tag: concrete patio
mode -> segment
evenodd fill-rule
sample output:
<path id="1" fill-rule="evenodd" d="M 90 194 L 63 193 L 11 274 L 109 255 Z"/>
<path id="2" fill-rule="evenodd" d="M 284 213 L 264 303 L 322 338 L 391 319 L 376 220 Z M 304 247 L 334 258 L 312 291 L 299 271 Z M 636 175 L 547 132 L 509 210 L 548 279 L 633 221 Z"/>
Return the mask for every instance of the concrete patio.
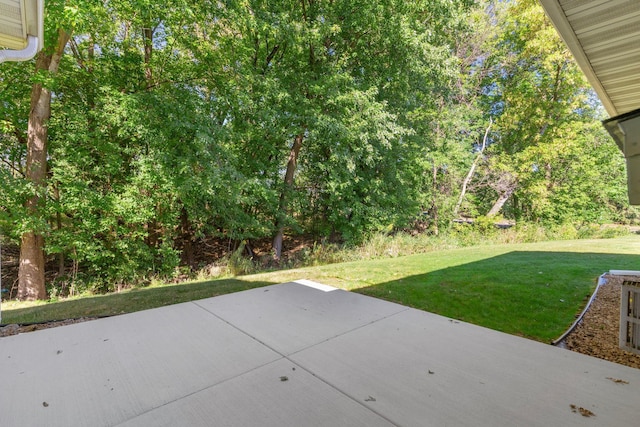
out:
<path id="1" fill-rule="evenodd" d="M 9 337 L 0 339 L 0 426 L 278 426 L 584 426 L 637 426 L 640 397 L 640 371 L 635 369 L 380 300 L 305 281 L 260 288 L 229 295 Z"/>

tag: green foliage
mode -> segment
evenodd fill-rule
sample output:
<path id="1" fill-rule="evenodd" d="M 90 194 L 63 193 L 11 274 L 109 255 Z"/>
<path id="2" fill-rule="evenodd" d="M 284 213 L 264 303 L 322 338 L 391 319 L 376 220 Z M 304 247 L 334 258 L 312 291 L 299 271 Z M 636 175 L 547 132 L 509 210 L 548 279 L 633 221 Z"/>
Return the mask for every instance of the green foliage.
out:
<path id="1" fill-rule="evenodd" d="M 251 259 L 244 256 L 246 246 L 246 242 L 242 241 L 241 243 L 235 251 L 231 253 L 226 260 L 223 260 L 230 275 L 235 276 L 245 275 L 253 273 L 256 271 L 256 267 Z"/>
<path id="2" fill-rule="evenodd" d="M 3 302 L 3 320 L 9 323 L 31 322 L 82 317 L 119 314 L 229 293 L 271 284 L 282 283 L 302 277 L 451 317 L 472 322 L 479 325 L 547 342 L 559 336 L 571 323 L 593 289 L 598 276 L 615 265 L 618 269 L 632 269 L 638 262 L 639 245 L 637 235 L 612 240 L 569 241 L 511 245 L 486 244 L 466 248 L 450 249 L 439 247 L 426 254 L 353 262 L 287 271 L 280 271 L 234 279 L 149 286 L 145 288 L 128 290 L 115 294 L 66 299 L 48 303 Z M 401 241 L 425 241 L 423 235 L 416 239 L 398 235 Z M 380 240 L 397 241 L 395 236 L 388 236 Z"/>
<path id="3" fill-rule="evenodd" d="M 368 255 L 400 254 L 398 230 L 409 229 L 419 216 L 425 228 L 425 245 L 468 244 L 485 238 L 520 239 L 493 228 L 486 214 L 501 191 L 499 184 L 510 176 L 518 186 L 501 212 L 534 240 L 549 235 L 530 223 L 587 229 L 586 223 L 633 222 L 639 213 L 626 205 L 623 160 L 596 121 L 600 114 L 579 71 L 535 1 L 504 2 L 453 0 L 265 1 L 224 2 L 175 0 L 159 3 L 135 0 L 65 2 L 47 1 L 46 48 L 51 49 L 61 29 L 71 35 L 58 74 L 34 73 L 34 63 L 2 64 L 0 78 L 0 231 L 17 244 L 23 232 L 33 230 L 44 234 L 46 255 L 67 261 L 60 278 L 49 286 L 51 296 L 84 290 L 109 291 L 160 277 L 172 277 L 190 256 L 189 244 L 206 235 L 238 241 L 271 238 L 280 230 L 338 239 Z M 48 123 L 48 176 L 45 190 L 37 190 L 25 181 L 26 136 L 31 84 L 38 82 L 53 90 L 52 116 Z M 495 123 L 463 201 L 461 213 L 478 217 L 473 227 L 451 227 L 463 181 L 476 157 L 490 118 Z M 303 256 L 309 264 L 354 257 L 320 244 Z M 244 274 L 257 268 L 239 251 L 228 256 L 226 273 Z M 302 141 L 289 184 L 284 181 L 297 137 Z M 45 203 L 37 213 L 27 211 L 25 203 L 37 191 Z M 445 244 L 429 240 L 439 232 Z"/>
<path id="4" fill-rule="evenodd" d="M 508 192 L 507 188 L 511 188 L 503 213 L 510 218 L 554 224 L 583 221 L 601 223 L 613 220 L 618 209 L 611 207 L 627 203 L 620 191 L 624 186 L 621 171 L 621 157 L 598 122 L 603 108 L 593 101 L 593 96 L 580 70 L 566 47 L 547 20 L 538 2 L 528 0 L 508 3 L 504 9 L 498 9 L 498 27 L 500 31 L 495 40 L 495 49 L 488 61 L 491 71 L 487 77 L 487 90 L 481 101 L 496 117 L 496 126 L 486 161 L 478 177 L 476 199 L 486 213 L 500 195 Z"/>

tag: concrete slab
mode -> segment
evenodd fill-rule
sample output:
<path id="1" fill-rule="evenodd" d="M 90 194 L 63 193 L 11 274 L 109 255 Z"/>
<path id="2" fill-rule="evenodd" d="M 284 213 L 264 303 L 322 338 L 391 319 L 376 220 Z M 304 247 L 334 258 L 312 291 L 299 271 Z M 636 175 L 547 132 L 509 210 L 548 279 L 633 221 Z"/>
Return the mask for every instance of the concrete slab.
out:
<path id="1" fill-rule="evenodd" d="M 331 387 L 297 365 L 285 359 L 282 359 L 215 386 L 153 410 L 118 426 L 121 427 L 144 427 L 148 426 L 161 427 L 189 426 L 198 427 L 244 427 L 248 426 L 275 427 L 325 426 L 330 427 L 393 427 L 391 423 Z"/>
<path id="2" fill-rule="evenodd" d="M 283 355 L 287 355 L 408 309 L 400 305 L 325 286 L 323 289 L 306 282 L 301 283 L 287 283 L 199 301 L 197 304 L 228 322 Z"/>
<path id="3" fill-rule="evenodd" d="M 559 426 L 590 425 L 626 427 L 637 424 L 637 404 L 640 400 L 640 371 L 384 301 L 306 282 L 277 285 L 215 298 L 0 339 L 0 427 L 49 426 L 308 426 Z"/>
<path id="4" fill-rule="evenodd" d="M 278 359 L 279 355 L 192 303 L 188 303 L 4 338 L 0 339 L 0 426 L 113 426 L 152 409 L 201 390 Z"/>
<path id="5" fill-rule="evenodd" d="M 359 400 L 397 425 L 408 426 L 568 426 L 578 425 L 629 426 L 637 424 L 640 395 L 640 371 L 529 340 L 411 309 L 292 355 L 291 359 L 354 399 Z M 580 408 L 586 409 L 594 414 L 591 418 L 581 415 Z"/>

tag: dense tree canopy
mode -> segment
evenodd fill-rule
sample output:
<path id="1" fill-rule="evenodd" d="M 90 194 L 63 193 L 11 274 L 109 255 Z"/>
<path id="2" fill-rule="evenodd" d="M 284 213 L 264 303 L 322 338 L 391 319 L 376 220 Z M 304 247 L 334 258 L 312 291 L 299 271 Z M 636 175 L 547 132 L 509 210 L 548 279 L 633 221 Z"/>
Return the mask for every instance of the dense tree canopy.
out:
<path id="1" fill-rule="evenodd" d="M 284 233 L 303 233 L 357 242 L 373 232 L 398 230 L 423 220 L 431 233 L 447 228 L 456 215 L 502 215 L 512 219 L 547 222 L 618 220 L 625 214 L 623 161 L 597 123 L 602 111 L 582 75 L 536 1 L 404 0 L 273 0 L 213 1 L 171 0 L 161 3 L 144 0 L 77 1 L 47 0 L 46 46 L 33 63 L 4 64 L 0 70 L 0 221 L 2 233 L 23 246 L 23 264 L 39 254 L 58 259 L 60 276 L 81 270 L 106 289 L 153 274 L 169 274 L 181 263 L 192 263 L 192 244 L 204 236 L 220 236 L 235 242 L 272 238 L 274 259 L 279 259 Z M 44 126 L 41 158 L 33 160 L 36 139 L 31 138 L 34 96 L 43 92 L 51 95 L 39 101 L 51 110 L 40 118 Z M 25 283 L 22 298 L 43 297 L 25 291 L 40 279 L 34 276 Z"/>

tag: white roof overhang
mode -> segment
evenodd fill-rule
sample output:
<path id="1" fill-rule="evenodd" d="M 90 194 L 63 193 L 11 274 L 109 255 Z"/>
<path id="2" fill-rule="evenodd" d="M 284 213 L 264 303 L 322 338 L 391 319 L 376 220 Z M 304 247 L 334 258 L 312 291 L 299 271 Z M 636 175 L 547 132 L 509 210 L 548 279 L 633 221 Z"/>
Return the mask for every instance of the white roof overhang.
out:
<path id="1" fill-rule="evenodd" d="M 593 87 L 610 115 L 615 116 L 640 108 L 640 1 L 636 0 L 540 0 L 541 4 Z"/>

